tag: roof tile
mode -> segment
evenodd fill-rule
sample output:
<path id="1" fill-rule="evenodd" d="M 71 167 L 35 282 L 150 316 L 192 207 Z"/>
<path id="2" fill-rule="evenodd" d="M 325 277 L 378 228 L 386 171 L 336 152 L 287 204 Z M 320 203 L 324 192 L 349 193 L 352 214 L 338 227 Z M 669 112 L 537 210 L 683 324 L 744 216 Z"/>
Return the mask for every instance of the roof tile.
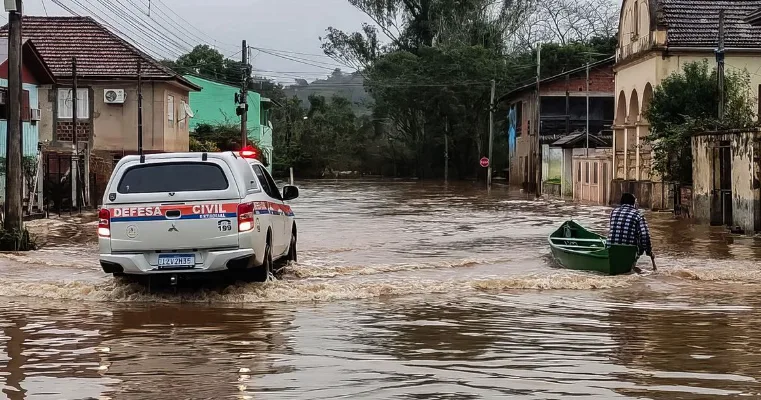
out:
<path id="1" fill-rule="evenodd" d="M 72 77 L 72 58 L 77 57 L 77 76 L 91 78 L 137 78 L 138 63 L 141 63 L 142 76 L 147 79 L 177 79 L 186 85 L 195 86 L 125 40 L 113 33 L 89 16 L 57 17 L 24 16 L 22 20 L 22 37 L 31 39 L 55 76 L 59 78 Z M 0 37 L 7 37 L 8 29 L 6 24 L 0 30 Z"/>
<path id="2" fill-rule="evenodd" d="M 747 20 L 748 16 L 761 7 L 761 0 L 661 0 L 658 6 L 661 10 L 659 22 L 667 26 L 667 38 L 669 46 L 684 47 L 718 47 L 718 33 L 719 11 L 725 9 L 725 48 L 761 48 L 761 27 L 751 25 Z"/>

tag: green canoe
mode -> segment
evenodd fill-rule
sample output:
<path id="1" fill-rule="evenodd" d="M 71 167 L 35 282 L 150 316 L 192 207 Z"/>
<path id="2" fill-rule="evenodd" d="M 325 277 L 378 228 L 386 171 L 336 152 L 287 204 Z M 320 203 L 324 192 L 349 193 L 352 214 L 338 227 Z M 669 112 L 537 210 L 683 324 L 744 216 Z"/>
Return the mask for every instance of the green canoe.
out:
<path id="1" fill-rule="evenodd" d="M 563 267 L 576 270 L 595 271 L 610 275 L 616 275 L 630 273 L 635 265 L 639 257 L 637 246 L 623 245 L 606 245 L 606 238 L 588 230 L 573 221 L 567 221 L 558 229 L 549 235 L 549 243 L 553 256 Z"/>

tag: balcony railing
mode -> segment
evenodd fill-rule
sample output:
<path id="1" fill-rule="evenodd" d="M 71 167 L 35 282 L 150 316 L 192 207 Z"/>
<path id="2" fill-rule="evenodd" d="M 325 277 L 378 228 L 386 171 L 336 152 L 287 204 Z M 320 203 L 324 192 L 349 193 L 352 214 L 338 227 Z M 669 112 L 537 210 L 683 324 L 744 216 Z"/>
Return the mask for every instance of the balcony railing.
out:
<path id="1" fill-rule="evenodd" d="M 618 48 L 616 55 L 617 56 L 616 61 L 619 62 L 639 53 L 652 49 L 655 43 L 655 32 L 650 32 Z"/>

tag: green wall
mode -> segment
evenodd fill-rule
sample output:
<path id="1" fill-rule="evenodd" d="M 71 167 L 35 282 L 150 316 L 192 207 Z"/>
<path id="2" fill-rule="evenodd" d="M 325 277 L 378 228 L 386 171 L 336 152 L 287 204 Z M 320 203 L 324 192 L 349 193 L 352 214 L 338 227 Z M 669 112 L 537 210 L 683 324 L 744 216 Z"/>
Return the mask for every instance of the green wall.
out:
<path id="1" fill-rule="evenodd" d="M 185 78 L 202 87 L 201 92 L 190 92 L 190 106 L 195 115 L 190 121 L 190 130 L 194 131 L 199 124 L 214 124 L 229 123 L 238 124 L 240 120 L 235 111 L 235 93 L 239 92 L 240 88 L 235 86 L 206 79 L 191 75 L 186 75 Z M 262 128 L 260 124 L 261 102 L 260 94 L 253 92 L 248 92 L 248 123 L 249 137 L 261 143 L 261 136 Z M 263 142 L 262 146 L 267 145 Z"/>

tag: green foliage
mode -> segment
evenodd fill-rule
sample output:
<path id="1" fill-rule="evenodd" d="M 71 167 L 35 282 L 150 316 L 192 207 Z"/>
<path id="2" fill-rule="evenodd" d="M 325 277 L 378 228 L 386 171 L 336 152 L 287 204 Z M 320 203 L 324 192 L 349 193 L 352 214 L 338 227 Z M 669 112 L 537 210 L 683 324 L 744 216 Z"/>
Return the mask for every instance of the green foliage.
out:
<path id="1" fill-rule="evenodd" d="M 352 103 L 339 95 L 328 100 L 321 96 L 311 96 L 309 110 L 303 110 L 297 97 L 286 101 L 283 108 L 276 117 L 279 123 L 274 144 L 277 156 L 273 171 L 279 175 L 285 175 L 289 167 L 293 167 L 300 176 L 319 177 L 332 171 L 348 171 L 371 172 L 378 164 L 372 165 L 376 154 L 372 151 L 370 121 L 366 118 L 358 118 L 352 110 Z"/>
<path id="2" fill-rule="evenodd" d="M 527 26 L 537 6 L 534 1 L 513 0 L 347 0 L 375 23 L 362 25 L 360 32 L 348 33 L 330 27 L 322 40 L 324 52 L 340 63 L 360 69 L 364 77 L 364 84 L 374 100 L 371 120 L 367 123 L 369 135 L 356 137 L 367 142 L 362 148 L 379 150 L 379 161 L 396 176 L 415 176 L 421 178 L 435 178 L 444 176 L 444 152 L 448 144 L 450 177 L 469 178 L 484 173 L 477 161 L 488 152 L 490 81 L 495 79 L 497 96 L 535 80 L 537 53 L 535 49 L 514 46 L 508 38 L 515 35 L 521 26 Z M 581 21 L 562 31 L 564 45 L 549 43 L 542 46 L 542 77 L 552 76 L 613 54 L 617 42 L 613 34 L 603 29 L 596 33 L 599 21 Z M 495 140 L 493 162 L 498 171 L 507 165 L 505 122 L 507 111 L 503 103 L 495 112 Z M 382 45 L 378 35 L 389 37 L 388 44 Z M 586 14 L 569 9 L 562 14 Z M 553 8 L 546 11 L 555 16 L 561 15 Z M 608 3 L 603 14 L 608 16 Z"/>
<path id="3" fill-rule="evenodd" d="M 194 132 L 191 132 L 189 143 L 190 151 L 197 152 L 237 151 L 241 149 L 241 130 L 239 124 L 227 123 L 213 125 L 207 124 L 199 124 Z M 260 144 L 256 141 L 249 140 L 249 144 L 260 149 Z M 269 162 L 262 153 L 259 158 L 267 166 Z"/>
<path id="4" fill-rule="evenodd" d="M 655 90 L 651 103 L 644 113 L 651 126 L 651 132 L 649 140 L 652 144 L 654 154 L 653 167 L 665 180 L 686 183 L 692 182 L 691 135 L 702 131 L 745 128 L 753 125 L 755 99 L 751 95 L 749 75 L 747 71 L 728 71 L 725 75 L 725 115 L 723 120 L 718 119 L 719 95 L 716 69 L 709 69 L 708 61 L 687 63 L 681 72 L 675 72 L 665 79 Z"/>
<path id="5" fill-rule="evenodd" d="M 193 74 L 212 79 L 230 82 L 237 82 L 241 81 L 243 71 L 241 62 L 233 60 L 227 59 L 218 51 L 207 45 L 198 45 L 190 52 L 179 57 L 176 61 L 170 60 L 163 60 L 162 64 L 180 74 Z"/>
<path id="6" fill-rule="evenodd" d="M 7 231 L 7 230 L 0 228 L 0 251 L 29 251 L 36 250 L 38 247 L 36 240 L 26 229 L 20 230 Z"/>

